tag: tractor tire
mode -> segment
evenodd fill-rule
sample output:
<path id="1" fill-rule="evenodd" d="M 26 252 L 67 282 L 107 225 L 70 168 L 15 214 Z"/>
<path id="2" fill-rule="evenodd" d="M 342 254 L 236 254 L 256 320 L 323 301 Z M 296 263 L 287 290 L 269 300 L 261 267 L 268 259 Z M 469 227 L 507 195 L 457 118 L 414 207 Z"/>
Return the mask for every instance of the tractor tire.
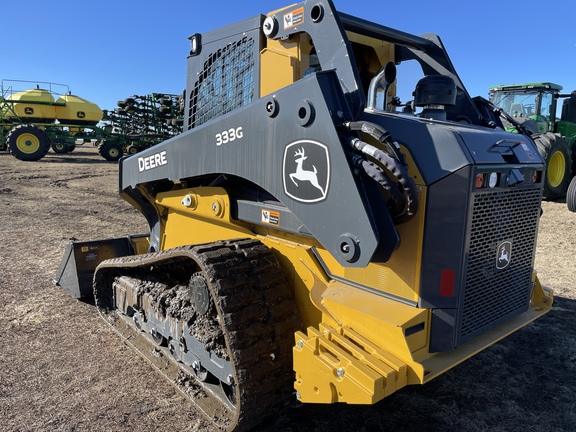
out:
<path id="1" fill-rule="evenodd" d="M 571 173 L 572 177 L 576 176 L 576 142 L 573 142 L 571 148 L 571 158 L 572 162 Z"/>
<path id="2" fill-rule="evenodd" d="M 568 190 L 566 196 L 566 201 L 568 208 L 568 210 L 572 212 L 576 212 L 576 177 L 574 177 L 571 182 L 568 188 Z"/>
<path id="3" fill-rule="evenodd" d="M 6 140 L 11 154 L 18 159 L 24 161 L 36 161 L 41 159 L 46 155 L 50 148 L 50 144 L 49 139 L 45 131 L 33 125 L 25 124 L 14 127 L 7 136 Z"/>
<path id="4" fill-rule="evenodd" d="M 139 152 L 139 151 L 138 147 L 133 145 L 129 145 L 126 149 L 126 153 L 130 155 L 133 155 Z"/>
<path id="5" fill-rule="evenodd" d="M 98 147 L 98 151 L 101 156 L 108 161 L 117 161 L 123 156 L 123 152 L 122 148 L 119 143 L 113 142 L 107 142 L 105 141 Z"/>
<path id="6" fill-rule="evenodd" d="M 567 141 L 560 135 L 548 132 L 544 133 L 535 134 L 530 137 L 535 141 L 539 153 L 546 163 L 546 170 L 543 197 L 549 200 L 559 199 L 564 198 L 571 178 L 571 165 L 572 165 L 570 148 Z"/>
<path id="7" fill-rule="evenodd" d="M 58 154 L 64 154 L 69 152 L 69 149 L 65 142 L 57 140 L 53 140 L 51 147 L 54 152 Z"/>

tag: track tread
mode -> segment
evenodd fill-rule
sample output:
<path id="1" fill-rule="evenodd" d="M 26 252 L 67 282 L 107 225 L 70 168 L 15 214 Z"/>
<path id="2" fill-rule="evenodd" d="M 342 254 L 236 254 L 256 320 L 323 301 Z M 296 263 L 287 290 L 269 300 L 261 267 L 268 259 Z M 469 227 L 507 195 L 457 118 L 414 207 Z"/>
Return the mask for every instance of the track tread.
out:
<path id="1" fill-rule="evenodd" d="M 94 278 L 96 305 L 104 311 L 112 308 L 112 280 L 120 274 L 133 274 L 153 268 L 159 279 L 163 276 L 162 269 L 191 259 L 206 275 L 225 335 L 229 357 L 232 361 L 235 374 L 237 397 L 236 411 L 228 420 L 217 419 L 218 426 L 235 431 L 246 430 L 261 422 L 265 418 L 278 413 L 293 402 L 293 384 L 292 357 L 293 333 L 301 326 L 287 279 L 271 250 L 256 239 L 242 239 L 190 246 L 184 246 L 160 252 L 112 259 L 100 263 Z"/>

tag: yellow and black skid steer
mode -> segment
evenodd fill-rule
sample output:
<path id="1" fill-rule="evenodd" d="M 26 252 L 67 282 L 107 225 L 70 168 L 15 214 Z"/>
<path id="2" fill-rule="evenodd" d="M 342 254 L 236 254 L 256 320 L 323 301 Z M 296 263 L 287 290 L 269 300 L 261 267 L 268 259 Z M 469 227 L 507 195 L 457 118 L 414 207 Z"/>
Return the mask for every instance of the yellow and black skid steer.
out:
<path id="1" fill-rule="evenodd" d="M 373 404 L 407 385 L 425 383 L 546 313 L 552 307 L 553 293 L 540 285 L 533 268 L 542 195 L 544 163 L 530 138 L 491 127 L 467 93 L 438 35 L 416 36 L 336 11 L 331 0 L 300 3 L 190 38 L 183 133 L 119 162 L 120 195 L 143 214 L 151 228 L 148 235 L 70 243 L 54 281 L 76 298 L 93 297 L 103 317 L 223 429 L 244 431 L 297 400 L 304 403 Z M 402 106 L 396 94 L 400 63 L 419 64 L 422 76 L 415 86 L 413 103 Z"/>

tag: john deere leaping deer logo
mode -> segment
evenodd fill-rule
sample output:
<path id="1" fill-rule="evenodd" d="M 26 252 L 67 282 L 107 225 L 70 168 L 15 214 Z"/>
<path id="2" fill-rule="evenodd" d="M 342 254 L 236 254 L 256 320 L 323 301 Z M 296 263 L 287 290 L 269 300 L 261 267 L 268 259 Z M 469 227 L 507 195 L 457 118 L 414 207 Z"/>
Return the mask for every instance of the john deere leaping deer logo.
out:
<path id="1" fill-rule="evenodd" d="M 303 163 L 307 158 L 303 147 L 295 152 L 295 161 L 297 165 L 296 172 L 292 173 L 289 175 L 293 183 L 297 186 L 299 186 L 298 181 L 306 181 L 310 182 L 312 186 L 320 190 L 323 196 L 324 194 L 324 189 L 319 185 L 316 166 L 312 165 L 313 171 L 303 169 Z"/>
<path id="2" fill-rule="evenodd" d="M 509 266 L 511 261 L 512 243 L 509 241 L 504 241 L 499 244 L 497 248 L 496 267 L 498 269 L 503 269 Z"/>
<path id="3" fill-rule="evenodd" d="M 297 201 L 306 202 L 317 202 L 323 200 L 327 195 L 329 183 L 329 156 L 327 147 L 321 143 L 310 141 L 298 141 L 287 146 L 284 153 L 283 170 L 284 189 L 286 194 Z"/>

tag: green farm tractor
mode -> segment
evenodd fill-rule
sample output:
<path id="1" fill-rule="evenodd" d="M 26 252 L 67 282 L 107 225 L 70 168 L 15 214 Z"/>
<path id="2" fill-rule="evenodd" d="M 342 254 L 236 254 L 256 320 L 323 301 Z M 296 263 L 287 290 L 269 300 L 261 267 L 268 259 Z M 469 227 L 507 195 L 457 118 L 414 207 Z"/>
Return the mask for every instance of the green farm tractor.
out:
<path id="1" fill-rule="evenodd" d="M 547 164 L 544 195 L 548 199 L 559 199 L 565 197 L 572 177 L 576 174 L 576 147 L 574 143 L 576 139 L 576 91 L 566 94 L 561 93 L 563 87 L 550 82 L 539 82 L 534 83 L 494 86 L 490 88 L 490 102 L 500 110 L 503 124 L 507 130 L 530 135 L 535 142 L 540 154 L 545 160 Z M 559 99 L 563 99 L 561 113 L 557 109 L 557 103 Z"/>

